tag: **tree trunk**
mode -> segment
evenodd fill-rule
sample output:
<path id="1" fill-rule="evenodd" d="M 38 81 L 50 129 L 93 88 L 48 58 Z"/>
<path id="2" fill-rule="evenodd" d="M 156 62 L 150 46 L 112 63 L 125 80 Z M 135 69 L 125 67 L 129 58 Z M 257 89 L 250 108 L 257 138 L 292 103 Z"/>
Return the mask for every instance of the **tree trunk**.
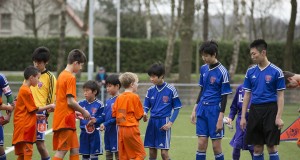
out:
<path id="1" fill-rule="evenodd" d="M 181 14 L 182 0 L 179 1 L 179 5 L 177 9 L 177 17 L 175 21 L 175 0 L 171 0 L 171 25 L 169 30 L 168 31 L 168 44 L 166 53 L 166 57 L 164 65 L 165 65 L 165 76 L 168 77 L 170 76 L 170 74 L 173 62 L 174 49 L 174 45 L 176 37 L 176 34 L 181 23 Z"/>
<path id="2" fill-rule="evenodd" d="M 226 11 L 225 7 L 226 9 L 225 5 L 225 1 L 224 0 L 220 0 L 222 7 L 222 16 L 221 14 L 222 26 L 223 30 L 222 31 L 222 40 L 226 40 L 227 39 L 226 32 L 227 28 L 226 30 Z"/>
<path id="3" fill-rule="evenodd" d="M 191 79 L 192 56 L 193 50 L 192 46 L 193 28 L 194 19 L 195 1 L 193 0 L 184 0 L 184 7 L 182 23 L 180 29 L 180 36 L 181 40 L 180 44 L 179 63 L 179 82 L 186 83 L 190 83 Z"/>
<path id="4" fill-rule="evenodd" d="M 87 53 L 87 36 L 89 19 L 89 0 L 87 0 L 86 3 L 84 13 L 83 24 L 81 37 L 80 50 L 81 50 L 85 53 Z M 79 71 L 76 75 L 76 79 L 79 81 L 81 78 L 81 71 Z"/>
<path id="5" fill-rule="evenodd" d="M 145 5 L 146 9 L 146 25 L 147 39 L 150 40 L 151 38 L 151 34 L 152 33 L 151 29 L 152 31 L 151 26 L 151 15 L 150 4 L 150 0 L 144 0 Z"/>
<path id="6" fill-rule="evenodd" d="M 251 16 L 251 26 L 253 34 L 254 37 L 250 39 L 253 40 L 257 39 L 257 33 L 255 20 L 254 15 L 254 10 L 255 2 L 254 4 L 255 0 L 251 0 L 251 6 L 250 10 Z"/>
<path id="7" fill-rule="evenodd" d="M 293 58 L 292 54 L 293 48 L 294 34 L 295 26 L 297 11 L 297 0 L 291 0 L 291 4 L 292 8 L 291 12 L 291 16 L 287 33 L 287 39 L 285 48 L 284 57 L 284 69 L 287 70 L 292 71 L 292 66 Z"/>
<path id="8" fill-rule="evenodd" d="M 208 33 L 209 35 L 208 31 L 209 32 L 208 28 L 209 22 L 209 16 L 208 9 L 209 5 L 208 4 L 208 0 L 203 0 L 204 5 L 204 9 L 203 24 L 203 41 L 207 41 L 208 39 Z"/>
<path id="9" fill-rule="evenodd" d="M 234 37 L 233 41 L 234 41 L 233 51 L 231 63 L 229 68 L 229 72 L 231 79 L 233 78 L 236 71 L 237 66 L 238 62 L 239 53 L 240 43 L 241 32 L 240 29 L 241 19 L 239 15 L 239 4 L 238 0 L 235 0 L 233 1 L 234 5 L 234 15 L 235 19 L 234 30 Z"/>
<path id="10" fill-rule="evenodd" d="M 35 4 L 35 0 L 31 0 L 30 3 L 32 15 L 32 28 L 33 34 L 35 38 L 38 38 L 38 29 L 36 23 L 36 10 L 35 6 L 36 8 Z"/>
<path id="11" fill-rule="evenodd" d="M 66 8 L 67 0 L 63 0 L 61 8 L 61 20 L 60 33 L 59 46 L 57 62 L 57 76 L 58 76 L 60 72 L 64 69 L 65 53 L 65 47 L 66 49 L 65 40 L 65 32 L 67 23 L 66 22 Z"/>
<path id="12" fill-rule="evenodd" d="M 246 14 L 246 0 L 241 0 L 241 12 L 240 23 L 241 21 L 240 25 L 241 37 L 243 40 L 247 40 L 246 39 L 248 35 L 247 34 L 245 24 L 246 26 L 246 17 L 247 19 Z"/>

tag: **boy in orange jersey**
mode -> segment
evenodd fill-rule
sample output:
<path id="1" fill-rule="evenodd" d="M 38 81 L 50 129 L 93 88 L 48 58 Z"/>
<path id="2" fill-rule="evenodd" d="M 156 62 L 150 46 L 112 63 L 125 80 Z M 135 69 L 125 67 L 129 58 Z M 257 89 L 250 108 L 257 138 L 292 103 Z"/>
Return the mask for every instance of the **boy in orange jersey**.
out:
<path id="1" fill-rule="evenodd" d="M 284 76 L 287 89 L 288 88 L 295 88 L 300 87 L 300 74 L 296 74 L 288 71 L 283 71 Z M 298 137 L 297 144 L 300 149 L 300 137 Z M 300 112 L 300 108 L 299 107 L 298 112 Z"/>
<path id="2" fill-rule="evenodd" d="M 77 103 L 76 98 L 76 77 L 72 74 L 77 73 L 81 70 L 83 65 L 86 61 L 85 55 L 81 50 L 75 49 L 69 53 L 68 58 L 68 63 L 64 71 L 61 72 L 57 80 L 56 91 L 56 109 L 54 110 L 53 125 L 53 148 L 56 152 L 52 160 L 62 160 L 65 156 L 68 151 L 70 151 L 70 155 L 69 160 L 79 160 L 79 144 L 76 132 L 75 111 L 80 112 L 85 119 L 90 119 L 90 115 L 88 111 L 83 108 Z"/>
<path id="3" fill-rule="evenodd" d="M 127 160 L 131 159 L 138 160 L 143 160 L 146 155 L 142 142 L 140 135 L 139 126 L 139 121 L 143 116 L 144 113 L 142 104 L 138 95 L 133 92 L 137 92 L 138 82 L 138 78 L 136 74 L 130 72 L 126 72 L 119 77 L 121 84 L 125 89 L 125 92 L 119 95 L 114 104 L 112 111 L 112 117 L 116 119 L 116 123 L 119 127 L 118 134 L 118 140 L 119 160 Z"/>
<path id="4" fill-rule="evenodd" d="M 34 100 L 32 94 L 30 90 L 30 86 L 35 86 L 38 84 L 40 75 L 41 75 L 40 71 L 36 68 L 32 66 L 30 66 L 25 69 L 24 74 L 25 81 L 21 87 L 20 87 L 16 103 L 16 107 L 14 113 L 14 124 L 13 139 L 12 143 L 15 149 L 15 153 L 18 157 L 18 160 L 31 160 L 33 152 L 33 144 L 36 140 L 36 129 L 37 125 L 36 120 L 37 122 L 36 112 L 54 108 L 55 106 L 54 104 L 50 104 L 39 108 L 35 105 Z"/>

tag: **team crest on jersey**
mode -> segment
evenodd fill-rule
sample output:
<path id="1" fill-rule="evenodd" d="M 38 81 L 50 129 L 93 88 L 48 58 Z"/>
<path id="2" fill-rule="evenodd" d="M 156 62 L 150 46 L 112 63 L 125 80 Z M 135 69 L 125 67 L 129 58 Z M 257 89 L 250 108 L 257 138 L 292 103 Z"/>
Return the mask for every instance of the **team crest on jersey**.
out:
<path id="1" fill-rule="evenodd" d="M 265 77 L 266 83 L 268 83 L 272 80 L 272 76 L 270 75 L 266 75 Z"/>
<path id="2" fill-rule="evenodd" d="M 41 88 L 43 85 L 43 83 L 41 82 L 38 83 L 38 88 Z"/>
<path id="3" fill-rule="evenodd" d="M 210 78 L 210 82 L 211 84 L 215 83 L 216 79 L 216 77 L 212 76 Z"/>
<path id="4" fill-rule="evenodd" d="M 98 111 L 97 110 L 96 108 L 92 108 L 91 110 L 93 115 L 94 114 Z"/>
<path id="5" fill-rule="evenodd" d="M 169 98 L 168 96 L 163 96 L 163 101 L 164 103 L 168 102 Z"/>

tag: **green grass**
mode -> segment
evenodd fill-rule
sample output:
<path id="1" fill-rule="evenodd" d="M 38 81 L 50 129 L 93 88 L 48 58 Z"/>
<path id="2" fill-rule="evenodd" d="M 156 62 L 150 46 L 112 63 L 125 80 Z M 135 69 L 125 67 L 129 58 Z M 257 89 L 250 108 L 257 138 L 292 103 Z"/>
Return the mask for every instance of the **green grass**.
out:
<path id="1" fill-rule="evenodd" d="M 185 107 L 181 109 L 181 110 L 179 115 L 172 128 L 172 137 L 171 144 L 170 155 L 173 160 L 190 160 L 195 159 L 195 155 L 197 148 L 197 138 L 195 135 L 195 126 L 190 123 L 190 115 L 192 107 Z M 293 159 L 300 156 L 299 148 L 297 147 L 295 142 L 281 142 L 279 149 L 280 158 L 284 160 Z M 285 128 L 289 126 L 298 116 L 297 110 L 299 105 L 294 104 L 292 105 L 286 105 L 284 109 L 283 118 L 285 124 Z M 225 159 L 231 159 L 232 148 L 229 144 L 229 142 L 234 133 L 235 132 L 231 132 L 226 128 L 225 132 L 225 136 L 222 142 L 223 153 L 225 154 Z M 11 122 L 5 126 L 4 130 L 5 134 L 5 147 L 11 146 L 11 143 L 13 131 L 13 123 Z M 52 132 L 46 136 L 46 145 L 52 157 L 55 154 L 52 150 Z M 210 140 L 207 153 L 207 160 L 214 160 L 212 149 L 211 142 Z M 246 150 L 241 153 L 241 160 L 249 160 L 251 159 L 249 154 Z M 143 136 L 145 132 L 146 123 L 140 121 L 140 129 Z M 7 159 L 11 160 L 16 158 L 14 151 L 7 154 Z M 35 160 L 40 159 L 39 154 L 35 147 L 33 159 Z M 52 116 L 50 116 L 49 126 L 52 126 Z M 265 159 L 269 159 L 267 152 L 265 149 Z M 103 154 L 99 159 L 105 159 Z M 229 111 L 229 106 L 226 113 L 230 112 Z M 158 159 L 161 159 L 159 155 Z M 146 148 L 147 153 L 148 155 L 148 151 Z M 64 158 L 67 159 L 68 157 Z"/>

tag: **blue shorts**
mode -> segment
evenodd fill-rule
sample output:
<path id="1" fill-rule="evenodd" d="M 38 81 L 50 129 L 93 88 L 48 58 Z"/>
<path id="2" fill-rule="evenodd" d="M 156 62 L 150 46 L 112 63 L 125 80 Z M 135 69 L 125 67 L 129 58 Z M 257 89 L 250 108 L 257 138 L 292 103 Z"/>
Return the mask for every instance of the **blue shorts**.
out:
<path id="1" fill-rule="evenodd" d="M 171 128 L 167 131 L 160 129 L 161 127 L 169 122 L 169 117 L 161 118 L 154 118 L 150 117 L 146 131 L 144 142 L 144 147 L 147 148 L 166 149 L 170 149 L 171 132 Z"/>
<path id="2" fill-rule="evenodd" d="M 46 119 L 40 120 L 38 118 L 37 123 L 37 133 L 36 140 L 40 141 L 44 141 L 45 139 L 45 133 L 47 130 L 48 124 Z M 45 115 L 46 117 L 45 111 L 41 111 L 43 112 L 38 112 L 37 114 Z"/>
<path id="3" fill-rule="evenodd" d="M 0 125 L 0 146 L 3 146 L 4 144 L 4 134 L 3 127 L 4 126 Z"/>
<path id="4" fill-rule="evenodd" d="M 199 105 L 198 108 L 199 106 L 197 113 L 196 132 L 196 135 L 199 137 L 209 137 L 212 139 L 219 139 L 224 137 L 224 128 L 223 126 L 223 130 L 219 132 L 216 132 L 216 126 L 218 119 L 220 111 L 220 106 L 218 105 L 209 106 L 207 105 Z"/>
<path id="5" fill-rule="evenodd" d="M 99 130 L 95 130 L 93 133 L 89 134 L 83 129 L 82 128 L 80 135 L 80 141 L 79 154 L 84 155 L 102 155 L 103 153 L 101 141 L 101 132 Z"/>
<path id="6" fill-rule="evenodd" d="M 118 152 L 118 127 L 115 125 L 109 125 L 111 126 L 107 126 L 105 130 L 104 136 L 105 150 L 111 152 Z"/>

